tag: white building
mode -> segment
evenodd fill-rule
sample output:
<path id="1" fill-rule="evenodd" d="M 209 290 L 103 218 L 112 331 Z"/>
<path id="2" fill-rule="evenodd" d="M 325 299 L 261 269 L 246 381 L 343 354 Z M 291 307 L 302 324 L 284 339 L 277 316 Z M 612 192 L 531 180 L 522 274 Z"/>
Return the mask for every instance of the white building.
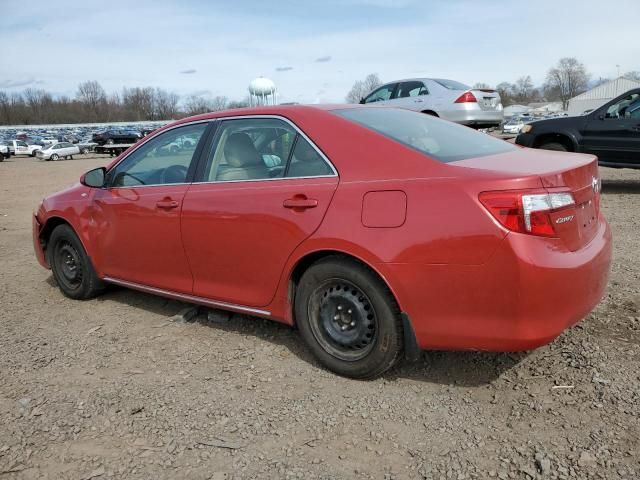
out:
<path id="1" fill-rule="evenodd" d="M 616 79 L 602 84 L 569 100 L 568 111 L 569 115 L 579 115 L 585 111 L 596 109 L 604 104 L 629 90 L 636 88 L 640 88 L 640 82 L 622 77 Z"/>

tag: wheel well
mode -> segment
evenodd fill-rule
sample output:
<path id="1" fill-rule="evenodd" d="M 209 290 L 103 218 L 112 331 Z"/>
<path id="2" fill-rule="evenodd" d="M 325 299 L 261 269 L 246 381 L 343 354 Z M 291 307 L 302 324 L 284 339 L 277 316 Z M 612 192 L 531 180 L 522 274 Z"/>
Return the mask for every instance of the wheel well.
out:
<path id="1" fill-rule="evenodd" d="M 420 113 L 422 113 L 430 115 L 437 117 L 439 117 L 439 116 L 435 111 L 429 110 L 425 110 Z"/>
<path id="2" fill-rule="evenodd" d="M 51 234 L 56 227 L 60 225 L 65 224 L 72 228 L 70 224 L 62 218 L 58 217 L 51 217 L 46 223 L 43 227 L 39 235 L 40 240 L 43 250 L 46 256 L 46 248 Z"/>
<path id="3" fill-rule="evenodd" d="M 572 152 L 576 150 L 575 149 L 573 142 L 567 135 L 556 133 L 551 133 L 547 134 L 544 134 L 537 137 L 533 146 L 536 148 L 546 143 L 556 142 L 561 144 L 567 148 L 567 150 Z"/>
<path id="4" fill-rule="evenodd" d="M 324 250 L 311 253 L 299 260 L 294 268 L 290 277 L 288 296 L 292 310 L 292 319 L 295 325 L 295 317 L 293 314 L 293 310 L 296 288 L 304 272 L 313 264 L 327 257 L 340 257 L 354 261 L 362 265 L 374 274 L 384 285 L 389 291 L 399 311 L 401 311 L 398 300 L 390 287 L 383 277 L 378 272 L 365 262 L 358 258 L 340 251 L 328 250 Z"/>

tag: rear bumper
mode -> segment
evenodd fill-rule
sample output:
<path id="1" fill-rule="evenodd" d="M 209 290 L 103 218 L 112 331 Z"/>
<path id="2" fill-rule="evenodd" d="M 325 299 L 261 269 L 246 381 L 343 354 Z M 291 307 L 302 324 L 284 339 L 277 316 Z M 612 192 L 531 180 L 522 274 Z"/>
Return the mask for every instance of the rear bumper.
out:
<path id="1" fill-rule="evenodd" d="M 42 245 L 40 241 L 40 235 L 42 228 L 42 226 L 35 215 L 33 215 L 32 220 L 32 237 L 35 254 L 37 259 L 41 266 L 45 268 L 50 268 L 46 260 L 44 251 Z"/>
<path id="2" fill-rule="evenodd" d="M 510 233 L 492 259 L 482 266 L 385 264 L 399 284 L 397 291 L 401 307 L 411 319 L 419 348 L 426 349 L 504 351 L 529 350 L 550 342 L 566 329 L 586 316 L 601 300 L 606 289 L 611 261 L 612 241 L 609 227 L 603 217 L 597 235 L 587 246 L 576 252 L 570 252 L 548 239 Z"/>
<path id="3" fill-rule="evenodd" d="M 450 110 L 443 113 L 442 118 L 461 124 L 471 126 L 497 126 L 501 124 L 504 118 L 502 110 L 494 110 L 486 111 L 481 109 L 475 104 L 469 104 L 473 107 Z"/>

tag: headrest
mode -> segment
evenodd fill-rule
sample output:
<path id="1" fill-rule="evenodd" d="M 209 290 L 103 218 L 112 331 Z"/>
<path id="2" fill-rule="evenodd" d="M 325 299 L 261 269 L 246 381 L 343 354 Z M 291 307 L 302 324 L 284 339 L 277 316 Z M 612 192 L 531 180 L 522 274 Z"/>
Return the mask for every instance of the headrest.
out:
<path id="1" fill-rule="evenodd" d="M 229 136 L 224 147 L 224 153 L 226 161 L 230 166 L 237 167 L 246 167 L 260 165 L 264 165 L 262 159 L 258 153 L 251 139 L 247 133 L 238 132 Z"/>

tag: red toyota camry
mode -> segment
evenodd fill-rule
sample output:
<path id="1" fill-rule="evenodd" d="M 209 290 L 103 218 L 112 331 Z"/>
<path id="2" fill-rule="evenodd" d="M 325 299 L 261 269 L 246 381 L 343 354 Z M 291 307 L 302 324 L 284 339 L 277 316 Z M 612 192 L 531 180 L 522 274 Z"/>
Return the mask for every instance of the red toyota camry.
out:
<path id="1" fill-rule="evenodd" d="M 88 171 L 75 186 L 44 199 L 33 219 L 33 238 L 38 262 L 51 270 L 63 294 L 75 299 L 87 299 L 100 294 L 109 283 L 189 302 L 269 318 L 297 327 L 307 345 L 324 366 L 342 375 L 359 378 L 378 376 L 404 355 L 412 358 L 422 349 L 526 350 L 545 344 L 588 314 L 603 296 L 609 272 L 612 242 L 609 227 L 600 210 L 600 180 L 595 156 L 524 149 L 464 127 L 423 114 L 390 108 L 355 106 L 289 106 L 229 111 L 183 119 L 155 132 L 115 159 L 109 167 Z"/>

